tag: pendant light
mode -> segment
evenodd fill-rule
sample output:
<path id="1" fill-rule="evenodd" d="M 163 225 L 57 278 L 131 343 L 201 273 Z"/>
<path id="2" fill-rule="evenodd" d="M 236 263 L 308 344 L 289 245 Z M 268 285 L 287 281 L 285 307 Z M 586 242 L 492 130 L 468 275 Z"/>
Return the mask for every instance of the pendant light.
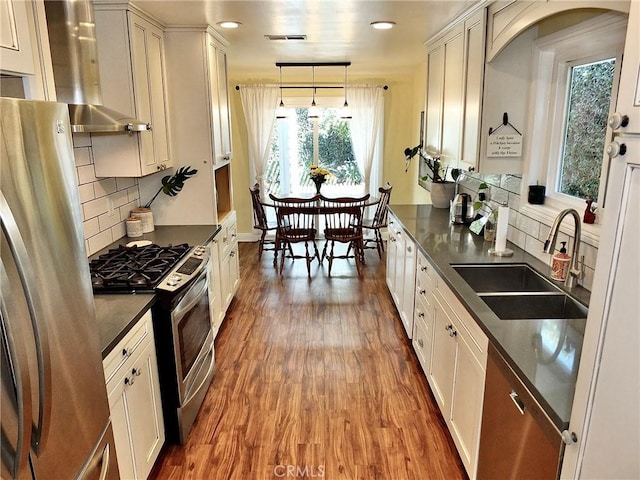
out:
<path id="1" fill-rule="evenodd" d="M 287 118 L 287 112 L 285 106 L 283 102 L 282 83 L 282 68 L 281 66 L 279 67 L 280 71 L 280 97 L 281 97 L 279 106 L 276 112 L 276 119 L 283 119 Z"/>
<path id="2" fill-rule="evenodd" d="M 352 119 L 352 115 L 351 115 L 349 106 L 347 100 L 347 67 L 345 64 L 345 73 L 344 90 L 345 98 L 343 108 L 341 109 L 340 118 L 343 119 L 347 120 Z"/>
<path id="3" fill-rule="evenodd" d="M 319 114 L 318 109 L 315 102 L 315 66 L 312 66 L 312 86 L 313 90 L 312 99 L 312 103 L 309 109 L 308 110 L 308 118 L 311 119 L 315 119 L 319 118 Z"/>

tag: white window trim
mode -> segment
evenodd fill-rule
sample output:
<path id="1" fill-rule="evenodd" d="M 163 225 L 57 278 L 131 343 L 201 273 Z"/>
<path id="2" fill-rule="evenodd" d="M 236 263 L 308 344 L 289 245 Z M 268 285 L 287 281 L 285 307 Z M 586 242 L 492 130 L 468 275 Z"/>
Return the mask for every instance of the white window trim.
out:
<path id="1" fill-rule="evenodd" d="M 554 192 L 555 172 L 551 172 L 558 162 L 549 163 L 548 158 L 559 155 L 564 128 L 568 63 L 576 59 L 603 58 L 623 51 L 628 17 L 613 13 L 607 13 L 539 39 L 534 43 L 532 77 L 528 123 L 531 127 L 531 141 L 527 144 L 525 157 L 527 161 L 524 171 L 521 194 L 521 213 L 550 226 L 559 212 L 566 208 L 574 208 L 582 215 L 586 207 L 585 201 Z M 596 224 L 582 224 L 582 240 L 595 247 L 599 246 L 600 231 L 606 208 L 606 204 L 598 206 Z M 548 186 L 544 205 L 527 204 L 528 186 L 539 182 Z M 616 102 L 617 83 L 615 83 L 611 104 L 613 110 Z M 599 199 L 603 197 L 606 182 L 600 182 Z M 560 229 L 572 235 L 572 225 L 567 224 Z M 616 82 L 621 62 L 616 60 Z M 607 129 L 607 139 L 611 139 L 611 130 Z M 607 170 L 606 159 L 603 163 L 603 170 Z"/>

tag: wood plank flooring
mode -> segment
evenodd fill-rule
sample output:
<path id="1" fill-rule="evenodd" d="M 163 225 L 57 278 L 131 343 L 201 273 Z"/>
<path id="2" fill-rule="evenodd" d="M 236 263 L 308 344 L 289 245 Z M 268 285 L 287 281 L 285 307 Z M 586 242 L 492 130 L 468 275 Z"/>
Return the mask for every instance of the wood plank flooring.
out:
<path id="1" fill-rule="evenodd" d="M 265 252 L 260 263 L 257 257 L 257 244 L 240 244 L 241 283 L 216 341 L 216 374 L 185 446 L 166 445 L 151 475 L 151 479 L 239 479 L 246 480 L 294 478 L 409 480 L 467 478 L 461 462 L 404 331 L 385 283 L 385 267 L 373 249 L 366 252 L 366 265 L 359 279 L 353 260 L 336 260 L 330 278 L 327 274 L 327 265 L 312 264 L 312 278 L 308 280 L 304 260 L 286 261 L 282 277 L 277 275 L 272 265 L 272 252 Z"/>

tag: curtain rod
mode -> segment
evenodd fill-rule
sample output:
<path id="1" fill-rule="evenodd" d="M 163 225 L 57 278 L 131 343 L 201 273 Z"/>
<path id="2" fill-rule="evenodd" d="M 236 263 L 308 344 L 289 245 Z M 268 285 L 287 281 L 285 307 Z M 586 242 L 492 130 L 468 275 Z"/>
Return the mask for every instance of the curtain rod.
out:
<path id="1" fill-rule="evenodd" d="M 340 89 L 344 89 L 344 86 L 326 86 L 318 85 L 314 86 L 310 85 L 306 86 L 302 85 L 290 86 L 286 86 L 278 86 L 278 88 L 285 89 Z M 382 87 L 384 90 L 388 90 L 389 86 L 384 84 Z M 235 85 L 235 89 L 240 91 L 241 85 Z M 356 85 L 349 85 L 349 87 L 353 87 Z"/>

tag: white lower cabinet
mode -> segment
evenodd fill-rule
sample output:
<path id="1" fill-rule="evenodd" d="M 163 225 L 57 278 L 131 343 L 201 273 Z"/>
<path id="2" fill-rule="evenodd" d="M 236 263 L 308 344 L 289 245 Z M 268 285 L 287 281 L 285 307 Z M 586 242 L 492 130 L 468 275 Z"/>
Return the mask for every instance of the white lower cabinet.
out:
<path id="1" fill-rule="evenodd" d="M 120 476 L 123 479 L 146 479 L 150 472 L 164 442 L 165 437 L 155 348 L 150 310 L 138 322 L 125 337 L 109 354 L 103 362 Z"/>
<path id="2" fill-rule="evenodd" d="M 237 218 L 234 210 L 222 220 L 221 229 L 210 244 L 211 252 L 211 260 L 209 270 L 209 295 L 211 316 L 213 325 L 214 339 L 221 326 L 230 303 L 238 288 L 239 282 L 239 264 L 237 226 Z"/>
<path id="3" fill-rule="evenodd" d="M 221 299 L 223 310 L 227 309 L 238 287 L 239 281 L 239 261 L 238 248 L 237 221 L 235 211 L 233 211 L 221 222 L 222 230 L 220 234 L 219 250 L 220 262 L 220 281 Z"/>
<path id="4" fill-rule="evenodd" d="M 416 249 L 415 244 L 405 232 L 397 219 L 390 213 L 388 224 L 388 237 L 387 266 L 386 281 L 408 337 L 412 339 L 413 331 L 415 274 L 416 258 Z"/>
<path id="5" fill-rule="evenodd" d="M 417 253 L 413 346 L 468 474 L 472 480 L 476 475 L 486 369 L 488 339 L 463 306 L 438 275 L 422 253 Z"/>

